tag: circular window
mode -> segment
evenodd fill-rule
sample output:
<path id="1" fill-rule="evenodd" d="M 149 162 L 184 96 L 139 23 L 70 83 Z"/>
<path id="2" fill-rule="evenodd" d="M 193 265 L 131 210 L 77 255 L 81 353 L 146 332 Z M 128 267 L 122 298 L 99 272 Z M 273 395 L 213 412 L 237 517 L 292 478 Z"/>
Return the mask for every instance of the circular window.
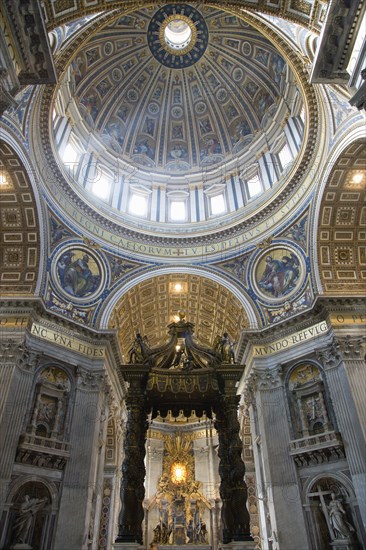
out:
<path id="1" fill-rule="evenodd" d="M 185 21 L 180 18 L 176 18 L 168 23 L 164 30 L 164 37 L 166 42 L 171 48 L 178 49 L 182 49 L 189 45 L 192 38 L 192 30 L 189 24 Z"/>

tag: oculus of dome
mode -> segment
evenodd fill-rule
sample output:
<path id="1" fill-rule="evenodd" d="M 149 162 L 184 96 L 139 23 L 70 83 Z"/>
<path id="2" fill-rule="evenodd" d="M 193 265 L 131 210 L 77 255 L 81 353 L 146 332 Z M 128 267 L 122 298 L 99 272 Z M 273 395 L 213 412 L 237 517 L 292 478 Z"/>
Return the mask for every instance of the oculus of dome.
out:
<path id="1" fill-rule="evenodd" d="M 172 53 L 178 55 L 184 55 L 194 47 L 197 39 L 197 31 L 193 23 L 188 17 L 180 15 L 172 15 L 166 19 L 160 28 L 159 37 L 160 42 L 163 48 L 167 49 Z"/>
<path id="2" fill-rule="evenodd" d="M 181 68 L 188 67 L 196 63 L 202 56 L 206 50 L 208 42 L 208 30 L 207 25 L 199 11 L 189 5 L 179 4 L 168 4 L 156 12 L 149 23 L 147 35 L 148 44 L 151 52 L 155 58 L 163 65 L 170 68 Z"/>

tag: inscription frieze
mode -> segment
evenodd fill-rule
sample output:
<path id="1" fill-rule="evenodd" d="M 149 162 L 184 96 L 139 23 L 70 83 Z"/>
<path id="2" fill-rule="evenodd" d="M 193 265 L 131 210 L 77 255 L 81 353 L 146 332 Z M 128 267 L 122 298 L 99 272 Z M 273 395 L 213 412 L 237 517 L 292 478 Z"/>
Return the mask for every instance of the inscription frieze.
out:
<path id="1" fill-rule="evenodd" d="M 31 334 L 43 340 L 46 340 L 64 348 L 69 349 L 80 354 L 91 358 L 100 359 L 105 358 L 105 350 L 104 346 L 95 346 L 75 337 L 56 331 L 51 328 L 36 322 L 32 324 L 31 330 Z"/>
<path id="2" fill-rule="evenodd" d="M 253 357 L 265 357 L 303 343 L 320 337 L 324 334 L 328 332 L 328 326 L 325 320 L 301 331 L 293 333 L 288 336 L 265 345 L 253 345 Z"/>

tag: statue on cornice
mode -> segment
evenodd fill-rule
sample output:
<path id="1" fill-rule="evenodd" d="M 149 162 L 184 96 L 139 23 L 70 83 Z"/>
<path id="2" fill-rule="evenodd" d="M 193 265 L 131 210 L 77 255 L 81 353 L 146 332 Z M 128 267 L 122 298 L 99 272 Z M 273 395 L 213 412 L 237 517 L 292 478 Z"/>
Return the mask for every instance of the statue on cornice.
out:
<path id="1" fill-rule="evenodd" d="M 223 336 L 217 335 L 214 341 L 214 345 L 213 347 L 215 352 L 218 353 L 224 363 L 228 363 L 235 364 L 235 359 L 234 348 L 235 342 L 231 340 L 228 333 L 226 331 Z"/>
<path id="2" fill-rule="evenodd" d="M 147 359 L 148 355 L 149 346 L 148 344 L 148 340 L 146 336 L 142 337 L 140 333 L 136 333 L 136 337 L 132 346 L 129 351 L 129 362 L 130 364 L 134 363 L 138 364 L 139 363 L 143 363 Z"/>

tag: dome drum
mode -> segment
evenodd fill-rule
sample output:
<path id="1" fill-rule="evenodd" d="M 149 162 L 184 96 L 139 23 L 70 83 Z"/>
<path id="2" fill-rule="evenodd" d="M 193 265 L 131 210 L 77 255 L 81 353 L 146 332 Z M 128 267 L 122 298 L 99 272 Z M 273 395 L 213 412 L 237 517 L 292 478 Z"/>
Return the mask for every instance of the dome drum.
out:
<path id="1" fill-rule="evenodd" d="M 150 224 L 151 232 L 159 231 L 159 224 L 169 224 L 172 234 L 179 232 L 178 225 L 196 222 L 204 230 L 221 218 L 224 225 L 245 208 L 250 212 L 268 199 L 268 192 L 281 186 L 290 166 L 296 162 L 303 147 L 304 122 L 300 116 L 303 100 L 293 72 L 271 42 L 244 20 L 210 8 L 203 8 L 202 13 L 187 4 L 170 4 L 152 13 L 152 9 L 144 9 L 116 19 L 94 35 L 72 60 L 58 89 L 55 116 L 55 139 L 62 158 L 65 177 L 86 201 L 115 216 L 132 226 L 139 223 L 139 218 Z M 180 190 L 186 195 L 180 206 L 183 213 L 176 219 L 169 205 L 169 193 Z M 215 209 L 208 191 L 214 186 L 223 186 L 220 210 Z M 166 36 L 176 28 L 177 51 L 169 54 Z M 195 57 L 193 43 L 203 45 L 199 57 Z M 92 143 L 97 156 L 83 147 L 84 142 Z M 248 177 L 248 168 L 256 165 L 253 178 Z M 135 211 L 130 205 L 137 202 L 145 204 Z M 68 104 L 68 113 L 62 112 L 61 104 Z M 63 154 L 67 147 L 72 157 Z M 186 57 L 188 65 L 179 65 Z M 69 130 L 64 131 L 64 117 Z M 282 152 L 277 145 L 283 143 Z"/>

